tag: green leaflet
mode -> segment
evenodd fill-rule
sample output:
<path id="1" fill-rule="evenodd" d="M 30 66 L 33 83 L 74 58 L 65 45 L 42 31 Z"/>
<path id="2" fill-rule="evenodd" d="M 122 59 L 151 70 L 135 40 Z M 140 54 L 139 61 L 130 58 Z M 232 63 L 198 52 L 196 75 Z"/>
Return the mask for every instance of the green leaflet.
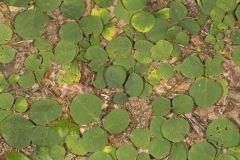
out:
<path id="1" fill-rule="evenodd" d="M 238 145 L 240 139 L 239 130 L 235 124 L 234 124 L 229 120 L 225 118 L 220 118 L 222 119 L 218 119 L 211 122 L 208 127 L 206 133 L 207 138 L 212 142 L 218 146 L 221 147 L 234 147 Z"/>
<path id="2" fill-rule="evenodd" d="M 44 26 L 45 25 L 49 22 L 49 18 L 41 12 L 33 10 L 28 10 L 22 12 L 17 15 L 14 22 L 14 26 L 19 36 L 25 39 L 36 39 L 42 35 L 45 31 Z"/>
<path id="3" fill-rule="evenodd" d="M 142 93 L 144 85 L 143 82 L 142 78 L 137 74 L 136 73 L 132 73 L 131 76 L 130 74 L 125 84 L 125 86 L 124 86 L 126 91 L 128 95 L 134 97 L 134 96 L 138 96 Z"/>
<path id="4" fill-rule="evenodd" d="M 202 77 L 200 78 L 198 78 L 191 86 L 189 91 L 190 95 L 194 98 L 195 102 L 198 106 L 205 107 L 209 107 L 216 103 L 221 97 L 223 91 L 220 85 L 216 82 L 212 80 Z"/>
<path id="5" fill-rule="evenodd" d="M 210 143 L 206 142 L 202 141 L 204 142 L 198 142 L 193 145 L 192 146 L 189 151 L 188 158 L 190 160 L 196 160 L 200 158 L 198 157 L 204 158 L 204 160 L 210 160 L 214 159 L 216 154 L 216 150 Z"/>
<path id="6" fill-rule="evenodd" d="M 135 160 L 137 157 L 137 152 L 134 147 L 130 146 L 132 145 L 125 144 L 121 146 L 120 146 L 116 152 L 116 157 L 117 155 L 118 160 L 127 160 L 125 159 L 131 160 Z"/>
<path id="7" fill-rule="evenodd" d="M 16 115 L 12 115 L 8 117 L 3 121 L 1 122 L 0 129 L 1 133 L 3 136 L 3 137 L 8 144 L 16 148 L 20 148 L 19 149 L 27 147 L 30 144 L 31 140 L 31 136 L 35 126 L 34 125 L 32 122 L 27 119 L 22 117 L 23 116 Z M 22 138 L 19 138 L 20 137 Z"/>
<path id="8" fill-rule="evenodd" d="M 31 138 L 33 144 L 42 146 L 46 146 L 51 147 L 60 143 L 60 137 L 58 133 L 54 130 L 48 127 L 38 126 L 33 130 Z"/>
<path id="9" fill-rule="evenodd" d="M 141 12 L 138 12 L 132 16 L 131 20 L 131 24 L 137 31 L 142 32 L 148 32 L 154 27 L 155 23 L 155 18 L 151 13 L 143 11 L 139 11 Z"/>
<path id="10" fill-rule="evenodd" d="M 11 26 L 9 26 L 5 24 L 0 24 L 0 33 L 1 37 L 0 40 L 0 44 L 3 44 L 9 41 L 10 40 L 11 40 L 13 32 L 12 31 L 10 27 Z"/>
<path id="11" fill-rule="evenodd" d="M 60 116 L 62 115 L 62 110 L 60 104 L 54 100 L 48 99 L 41 99 L 41 100 L 34 102 L 31 106 L 30 110 L 31 120 L 37 124 L 42 125 L 44 125 L 56 119 Z"/>
<path id="12" fill-rule="evenodd" d="M 15 49 L 8 45 L 0 45 L 0 64 L 6 64 L 11 62 L 15 57 Z"/>
<path id="13" fill-rule="evenodd" d="M 188 123 L 185 119 L 179 118 L 172 118 L 163 122 L 161 129 L 163 136 L 164 137 L 170 141 L 175 142 L 179 142 L 183 141 L 185 137 L 189 131 L 189 127 L 190 128 Z"/>
<path id="14" fill-rule="evenodd" d="M 89 122 L 94 122 L 98 120 L 99 120 L 102 106 L 101 101 L 97 96 L 90 94 L 81 94 L 75 97 L 74 98 L 71 104 L 70 112 L 72 117 L 75 122 L 81 125 L 91 123 Z"/>
<path id="15" fill-rule="evenodd" d="M 104 117 L 103 122 L 103 127 L 108 131 L 113 134 L 118 134 L 124 131 L 128 126 L 130 121 L 129 116 L 129 115 L 128 111 L 121 109 L 116 109 L 112 111 L 108 114 L 108 115 Z"/>

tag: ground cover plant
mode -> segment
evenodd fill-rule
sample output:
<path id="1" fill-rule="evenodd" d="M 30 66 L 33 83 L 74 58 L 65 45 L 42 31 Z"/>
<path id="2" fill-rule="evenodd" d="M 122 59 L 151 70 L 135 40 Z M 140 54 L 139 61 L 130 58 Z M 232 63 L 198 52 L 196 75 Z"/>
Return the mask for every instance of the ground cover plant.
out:
<path id="1" fill-rule="evenodd" d="M 234 0 L 56 0 L 1 0 L 0 5 L 0 159 L 13 160 L 162 160 L 240 160 L 240 28 L 240 0 Z"/>

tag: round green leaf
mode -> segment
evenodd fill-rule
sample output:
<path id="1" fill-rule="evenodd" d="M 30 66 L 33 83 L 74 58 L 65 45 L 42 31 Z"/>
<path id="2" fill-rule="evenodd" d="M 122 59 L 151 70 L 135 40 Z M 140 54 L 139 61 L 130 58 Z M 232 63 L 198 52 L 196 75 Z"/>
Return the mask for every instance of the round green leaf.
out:
<path id="1" fill-rule="evenodd" d="M 232 60 L 233 58 L 234 63 L 240 66 L 240 48 L 235 48 L 233 51 Z"/>
<path id="2" fill-rule="evenodd" d="M 109 154 L 110 155 L 112 159 L 116 160 L 117 159 L 116 154 L 117 149 L 114 147 L 110 146 L 106 146 L 103 151 L 104 152 Z"/>
<path id="3" fill-rule="evenodd" d="M 229 12 L 234 10 L 235 9 L 237 5 L 237 1 L 235 0 L 227 0 L 229 1 L 221 0 L 216 0 L 216 6 L 224 10 L 225 12 Z"/>
<path id="4" fill-rule="evenodd" d="M 175 40 L 176 39 L 176 35 L 183 30 L 182 29 L 182 28 L 178 26 L 173 26 L 167 30 L 166 35 L 166 39 L 169 40 Z"/>
<path id="5" fill-rule="evenodd" d="M 215 35 L 209 34 L 205 37 L 205 42 L 212 44 L 216 44 L 216 38 L 213 36 Z"/>
<path id="6" fill-rule="evenodd" d="M 0 45 L 0 64 L 3 63 L 1 64 L 6 64 L 11 62 L 15 57 L 15 49 L 10 46 L 6 45 Z"/>
<path id="7" fill-rule="evenodd" d="M 108 7 L 112 4 L 113 0 L 94 0 L 96 4 L 100 6 L 101 7 Z"/>
<path id="8" fill-rule="evenodd" d="M 137 152 L 134 147 L 130 146 L 132 145 L 125 144 L 121 146 L 120 146 L 116 152 L 117 159 L 120 160 L 135 160 L 137 157 Z"/>
<path id="9" fill-rule="evenodd" d="M 28 56 L 25 60 L 24 65 L 25 69 L 29 71 L 37 71 L 35 70 L 39 69 L 40 63 L 41 65 L 42 60 L 37 57 L 37 55 L 33 55 L 35 54 Z"/>
<path id="10" fill-rule="evenodd" d="M 46 38 L 40 37 L 38 38 L 34 41 L 34 45 L 38 50 L 43 51 L 50 51 L 52 49 L 52 45 L 51 44 Z"/>
<path id="11" fill-rule="evenodd" d="M 103 150 L 103 149 L 107 144 L 108 143 L 107 134 L 105 131 L 98 127 L 94 128 L 92 128 L 85 133 L 83 134 L 82 141 L 84 149 L 89 152 L 94 152 Z"/>
<path id="12" fill-rule="evenodd" d="M 111 15 L 108 9 L 106 8 L 94 8 L 91 10 L 91 14 L 92 16 L 96 16 L 100 17 L 104 24 L 107 24 L 109 21 L 111 17 Z"/>
<path id="13" fill-rule="evenodd" d="M 100 47 L 101 43 L 100 45 L 101 41 L 100 43 L 101 40 L 99 36 L 91 36 L 89 40 L 90 44 L 93 45 L 99 45 Z"/>
<path id="14" fill-rule="evenodd" d="M 197 21 L 192 18 L 188 18 L 184 19 L 180 21 L 180 25 L 191 34 L 194 35 L 195 35 L 199 34 L 200 30 L 200 26 Z"/>
<path id="15" fill-rule="evenodd" d="M 44 11 L 49 12 L 47 11 L 52 11 L 58 8 L 62 2 L 62 0 L 50 0 L 52 1 L 46 0 L 36 0 L 36 4 L 38 8 L 40 8 L 41 11 Z"/>
<path id="16" fill-rule="evenodd" d="M 122 58 L 126 58 L 131 60 L 132 59 L 128 57 L 131 57 L 132 44 L 130 40 L 127 37 L 123 36 L 119 36 L 113 39 L 107 44 L 106 48 L 107 54 L 108 52 L 109 57 L 115 60 L 118 60 Z"/>
<path id="17" fill-rule="evenodd" d="M 19 7 L 26 7 L 29 3 L 31 0 L 20 0 L 22 1 L 16 0 L 3 0 L 3 2 L 7 4 L 7 5 Z"/>
<path id="18" fill-rule="evenodd" d="M 221 79 L 217 80 L 217 81 L 221 86 L 223 90 L 222 96 L 226 97 L 228 94 L 228 89 L 229 91 L 228 85 L 228 81 L 225 79 Z"/>
<path id="19" fill-rule="evenodd" d="M 240 29 L 238 29 L 234 30 L 231 34 L 231 39 L 234 44 L 240 44 Z"/>
<path id="20" fill-rule="evenodd" d="M 113 98 L 113 102 L 119 104 L 124 104 L 128 99 L 127 95 L 125 93 L 121 92 L 117 92 L 114 96 Z"/>
<path id="21" fill-rule="evenodd" d="M 100 151 L 93 153 L 89 158 L 89 160 L 112 160 L 111 156 L 106 153 Z"/>
<path id="22" fill-rule="evenodd" d="M 223 23 L 229 27 L 234 27 L 234 26 L 236 22 L 236 20 L 233 14 L 229 13 L 224 17 L 224 19 Z"/>
<path id="23" fill-rule="evenodd" d="M 138 96 L 142 93 L 143 89 L 143 84 L 144 86 L 142 78 L 137 74 L 135 73 L 131 73 L 133 74 L 130 74 L 126 82 L 124 87 L 126 91 L 126 92 L 129 96 L 134 97 Z"/>
<path id="24" fill-rule="evenodd" d="M 166 32 L 169 27 L 170 27 L 170 23 L 169 22 L 165 20 L 160 18 L 156 18 L 156 23 L 152 29 L 148 32 L 146 33 L 145 34 L 148 40 L 149 39 L 151 41 L 156 42 L 160 40 L 164 40 L 166 36 Z"/>
<path id="25" fill-rule="evenodd" d="M 136 62 L 134 68 L 134 72 L 140 75 L 144 75 L 144 73 L 145 73 L 149 70 L 150 64 L 144 64 Z"/>
<path id="26" fill-rule="evenodd" d="M 98 71 L 99 69 L 100 68 L 105 65 L 105 64 L 108 60 L 108 55 L 106 51 L 101 47 L 94 45 L 96 46 L 93 46 L 89 47 L 84 55 L 84 56 L 86 59 L 91 61 L 92 62 L 88 65 L 95 71 Z"/>
<path id="27" fill-rule="evenodd" d="M 6 81 L 5 76 L 5 75 L 0 72 L 0 92 L 4 91 L 4 88 L 5 90 L 8 86 L 9 88 L 9 83 Z"/>
<path id="28" fill-rule="evenodd" d="M 157 138 L 161 138 L 163 137 L 162 133 L 161 128 L 162 125 L 165 120 L 162 116 L 153 116 L 150 124 L 150 132 L 152 136 Z"/>
<path id="29" fill-rule="evenodd" d="M 72 117 L 75 122 L 81 125 L 90 123 L 99 120 L 101 112 L 102 105 L 101 103 L 101 99 L 94 95 L 90 94 L 80 94 L 74 98 L 71 104 L 70 112 Z"/>
<path id="30" fill-rule="evenodd" d="M 131 53 L 126 52 L 125 54 L 118 57 L 117 58 L 113 63 L 114 65 L 118 65 L 123 67 L 124 69 L 128 70 L 134 66 L 134 61 L 132 56 Z"/>
<path id="31" fill-rule="evenodd" d="M 7 110 L 1 110 L 0 113 L 0 125 L 2 121 L 12 114 L 11 111 Z"/>
<path id="32" fill-rule="evenodd" d="M 178 114 L 182 114 L 191 113 L 194 107 L 194 102 L 192 98 L 193 97 L 191 97 L 187 95 L 179 95 L 175 97 L 174 97 L 172 101 L 173 111 Z"/>
<path id="33" fill-rule="evenodd" d="M 74 0 L 63 0 L 63 2 L 61 6 L 61 9 L 64 17 L 72 19 L 76 19 L 76 20 L 78 19 L 84 14 L 85 10 L 85 5 L 84 1 Z"/>
<path id="34" fill-rule="evenodd" d="M 202 77 L 203 78 L 198 78 L 191 86 L 189 92 L 191 96 L 192 96 L 195 101 L 195 103 L 199 106 L 205 107 L 209 107 L 216 103 L 221 97 L 223 91 L 222 90 L 221 86 L 216 82 L 212 80 Z"/>
<path id="35" fill-rule="evenodd" d="M 127 23 L 129 23 L 132 16 L 135 12 L 136 11 L 131 11 L 126 9 L 123 5 L 121 0 L 119 1 L 117 1 L 117 3 L 115 7 L 114 12 L 115 16 L 120 19 Z"/>
<path id="36" fill-rule="evenodd" d="M 159 64 L 157 68 L 157 72 L 159 73 L 159 77 L 163 80 L 168 80 L 172 78 L 173 78 L 174 74 L 174 69 L 172 65 L 170 64 Z"/>
<path id="37" fill-rule="evenodd" d="M 171 148 L 171 151 L 169 156 L 169 160 L 187 160 L 188 156 L 188 150 L 187 146 L 184 142 L 180 142 L 178 143 L 174 143 Z"/>
<path id="38" fill-rule="evenodd" d="M 124 131 L 128 126 L 130 122 L 130 119 L 128 111 L 121 109 L 116 109 L 112 111 L 105 117 L 104 116 L 103 123 L 103 127 L 112 134 L 118 134 Z"/>
<path id="39" fill-rule="evenodd" d="M 51 158 L 53 158 L 53 160 L 64 160 L 64 159 L 66 152 L 64 147 L 59 145 L 54 145 L 52 148 L 51 146 L 50 153 Z"/>
<path id="40" fill-rule="evenodd" d="M 150 141 L 150 130 L 149 132 L 148 128 L 137 128 L 133 130 L 130 135 L 130 139 L 136 147 L 145 148 L 149 145 Z"/>
<path id="41" fill-rule="evenodd" d="M 21 116 L 17 115 L 13 115 L 6 118 L 6 119 L 1 122 L 0 130 L 3 137 L 7 143 L 13 147 L 21 149 L 26 147 L 30 144 L 31 138 L 32 133 L 35 126 L 33 125 L 34 124 L 27 119 L 26 119 Z"/>
<path id="42" fill-rule="evenodd" d="M 6 158 L 8 158 L 5 160 L 31 160 L 23 154 L 19 152 L 13 151 L 15 152 L 12 152 L 8 153 Z"/>
<path id="43" fill-rule="evenodd" d="M 40 125 L 44 125 L 56 119 L 60 116 L 61 116 L 62 112 L 62 111 L 61 107 L 57 101 L 49 99 L 42 99 L 37 101 L 32 104 L 30 110 L 31 120 L 35 123 Z"/>
<path id="44" fill-rule="evenodd" d="M 178 68 L 185 77 L 190 78 L 194 78 L 202 76 L 204 73 L 204 67 L 200 59 L 196 56 L 187 56 L 189 57 L 185 58 L 183 62 L 178 67 Z"/>
<path id="45" fill-rule="evenodd" d="M 190 160 L 198 160 L 199 158 L 202 159 L 207 160 L 211 160 L 215 159 L 216 151 L 214 147 L 210 144 L 206 142 L 198 142 L 194 144 L 189 151 L 188 158 Z"/>
<path id="46" fill-rule="evenodd" d="M 12 94 L 8 93 L 1 93 L 0 96 L 0 108 L 3 109 L 9 110 L 13 105 L 14 101 L 14 96 Z"/>
<path id="47" fill-rule="evenodd" d="M 60 41 L 57 45 L 55 49 L 55 61 L 59 64 L 63 65 L 64 64 L 70 64 L 74 59 L 77 53 L 77 48 L 75 44 L 71 42 L 65 41 Z"/>
<path id="48" fill-rule="evenodd" d="M 66 145 L 68 149 L 70 149 L 71 152 L 77 155 L 85 155 L 87 152 L 84 147 L 83 145 L 82 138 L 81 140 L 78 134 L 70 134 L 72 135 L 67 135 L 66 140 Z"/>
<path id="49" fill-rule="evenodd" d="M 117 33 L 117 29 L 114 23 L 109 23 L 111 24 L 106 24 L 108 25 L 104 26 L 104 29 L 102 35 L 106 40 L 111 41 Z"/>
<path id="50" fill-rule="evenodd" d="M 0 36 L 1 34 L 0 40 L 0 44 L 3 44 L 9 41 L 10 39 L 11 41 L 12 35 L 13 34 L 11 29 L 8 25 L 4 24 L 0 24 Z"/>
<path id="51" fill-rule="evenodd" d="M 153 69 L 149 71 L 145 73 L 144 72 L 144 77 L 146 81 L 152 85 L 157 85 L 161 80 L 159 71 L 155 69 Z"/>
<path id="52" fill-rule="evenodd" d="M 170 13 L 169 15 L 170 9 L 171 8 L 164 7 L 166 8 L 159 9 L 155 14 L 156 17 L 158 18 L 167 19 L 165 20 L 170 19 Z"/>
<path id="53" fill-rule="evenodd" d="M 28 103 L 25 97 L 20 97 L 22 96 L 18 97 L 17 97 L 15 101 L 14 106 L 15 111 L 22 113 L 26 111 L 28 108 Z"/>
<path id="54" fill-rule="evenodd" d="M 74 22 L 67 22 L 62 25 L 61 26 L 59 33 L 59 35 L 61 39 L 61 40 L 68 41 L 74 43 L 76 43 L 82 40 L 83 38 L 83 34 L 78 23 Z"/>
<path id="55" fill-rule="evenodd" d="M 150 142 L 149 149 L 149 154 L 153 156 L 154 158 L 161 159 L 165 158 L 170 152 L 171 147 L 171 143 L 167 140 L 162 138 L 155 138 Z"/>
<path id="56" fill-rule="evenodd" d="M 237 160 L 234 156 L 227 154 L 222 154 L 218 156 L 217 159 L 218 160 Z"/>
<path id="57" fill-rule="evenodd" d="M 54 130 L 48 127 L 42 126 L 37 126 L 33 131 L 31 138 L 33 144 L 42 146 L 46 146 L 51 147 L 60 143 L 60 137 L 58 133 Z"/>
<path id="58" fill-rule="evenodd" d="M 211 122 L 208 127 L 206 133 L 207 138 L 212 142 L 218 146 L 221 147 L 234 147 L 238 145 L 239 144 L 240 136 L 238 127 L 229 120 L 225 118 L 221 118 Z"/>
<path id="59" fill-rule="evenodd" d="M 172 118 L 163 122 L 162 127 L 161 125 L 161 130 L 164 137 L 169 140 L 173 142 L 178 142 L 183 141 L 185 137 L 189 131 L 189 127 L 190 128 L 188 123 L 185 119 L 179 118 Z"/>
<path id="60" fill-rule="evenodd" d="M 93 86 L 98 89 L 101 89 L 106 88 L 106 83 L 104 78 L 104 74 L 105 68 L 101 67 L 97 72 L 97 74 L 95 79 L 93 83 Z"/>
<path id="61" fill-rule="evenodd" d="M 144 8 L 147 6 L 147 0 L 122 0 L 122 2 L 124 6 L 126 9 L 134 11 L 143 9 Z"/>
<path id="62" fill-rule="evenodd" d="M 24 74 L 20 76 L 18 83 L 22 88 L 27 89 L 32 87 L 32 86 L 35 82 L 35 77 L 33 73 L 29 72 L 30 73 L 24 73 Z"/>
<path id="63" fill-rule="evenodd" d="M 189 39 L 188 35 L 184 32 L 179 32 L 176 36 L 176 43 L 184 46 L 188 46 L 189 44 Z"/>
<path id="64" fill-rule="evenodd" d="M 187 10 L 185 6 L 180 2 L 182 1 L 173 1 L 170 5 L 170 9 L 169 13 L 172 20 L 173 19 L 175 21 L 179 21 L 185 18 L 187 14 Z"/>
<path id="65" fill-rule="evenodd" d="M 235 11 L 235 15 L 239 21 L 240 19 L 240 5 L 238 5 Z"/>
<path id="66" fill-rule="evenodd" d="M 173 44 L 168 41 L 164 40 L 160 40 L 152 47 L 151 52 L 152 58 L 156 61 L 164 60 L 168 59 L 171 55 L 173 50 Z"/>
<path id="67" fill-rule="evenodd" d="M 67 118 L 63 118 L 63 119 L 58 120 L 51 123 L 50 125 L 52 129 L 56 130 L 59 134 L 61 138 L 65 138 L 67 135 L 72 134 L 77 134 L 79 132 L 79 128 L 77 124 L 73 122 L 72 121 L 72 120 Z"/>
<path id="68" fill-rule="evenodd" d="M 142 32 L 148 32 L 154 27 L 155 23 L 155 21 L 156 21 L 154 16 L 150 13 L 145 11 L 141 11 L 136 13 L 132 16 L 131 20 L 131 24 L 137 31 Z"/>
<path id="69" fill-rule="evenodd" d="M 140 96 L 138 97 L 142 98 L 145 98 L 151 96 L 153 91 L 153 87 L 149 84 L 146 82 L 145 81 L 143 90 Z"/>
<path id="70" fill-rule="evenodd" d="M 225 16 L 225 14 L 223 10 L 219 8 L 215 8 L 210 12 L 210 16 L 213 21 L 218 24 L 222 22 L 222 21 Z"/>
<path id="71" fill-rule="evenodd" d="M 163 116 L 169 113 L 171 108 L 171 104 L 170 100 L 164 97 L 156 97 L 151 104 L 153 108 L 153 115 L 156 116 Z"/>
<path id="72" fill-rule="evenodd" d="M 45 31 L 44 26 L 49 22 L 49 18 L 47 16 L 40 12 L 35 10 L 28 10 L 20 13 L 16 16 L 14 24 L 16 31 L 20 37 L 21 37 L 24 39 L 36 39 L 40 37 Z"/>
<path id="73" fill-rule="evenodd" d="M 174 44 L 174 48 L 171 56 L 174 57 L 180 57 L 182 53 L 182 51 L 179 45 L 178 44 Z"/>
<path id="74" fill-rule="evenodd" d="M 87 35 L 94 34 L 92 35 L 96 37 L 98 36 L 102 33 L 103 29 L 103 24 L 100 18 L 96 16 L 86 16 L 82 18 L 79 23 L 80 23 L 80 27 L 82 30 L 84 34 L 84 35 L 89 36 Z"/>
<path id="75" fill-rule="evenodd" d="M 113 88 L 120 87 L 122 86 L 126 79 L 126 72 L 123 68 L 119 66 L 113 66 L 115 65 L 108 67 L 105 72 L 104 74 L 105 80 L 108 86 Z"/>
<path id="76" fill-rule="evenodd" d="M 209 76 L 216 76 L 222 74 L 224 71 L 223 67 L 221 66 L 222 62 L 226 59 L 221 55 L 216 55 L 214 58 L 206 57 L 205 62 L 205 74 Z"/>
<path id="77" fill-rule="evenodd" d="M 145 64 L 151 63 L 152 62 L 151 53 L 151 49 L 153 46 L 154 45 L 150 42 L 146 40 L 139 40 L 135 42 L 134 46 L 135 50 L 134 57 L 138 62 Z"/>
<path id="78" fill-rule="evenodd" d="M 197 1 L 199 6 L 201 10 L 204 14 L 209 15 L 210 13 L 216 5 L 216 0 L 200 0 L 202 1 Z"/>
<path id="79" fill-rule="evenodd" d="M 139 153 L 137 159 L 138 160 L 151 160 L 149 154 L 142 152 L 143 153 Z"/>

